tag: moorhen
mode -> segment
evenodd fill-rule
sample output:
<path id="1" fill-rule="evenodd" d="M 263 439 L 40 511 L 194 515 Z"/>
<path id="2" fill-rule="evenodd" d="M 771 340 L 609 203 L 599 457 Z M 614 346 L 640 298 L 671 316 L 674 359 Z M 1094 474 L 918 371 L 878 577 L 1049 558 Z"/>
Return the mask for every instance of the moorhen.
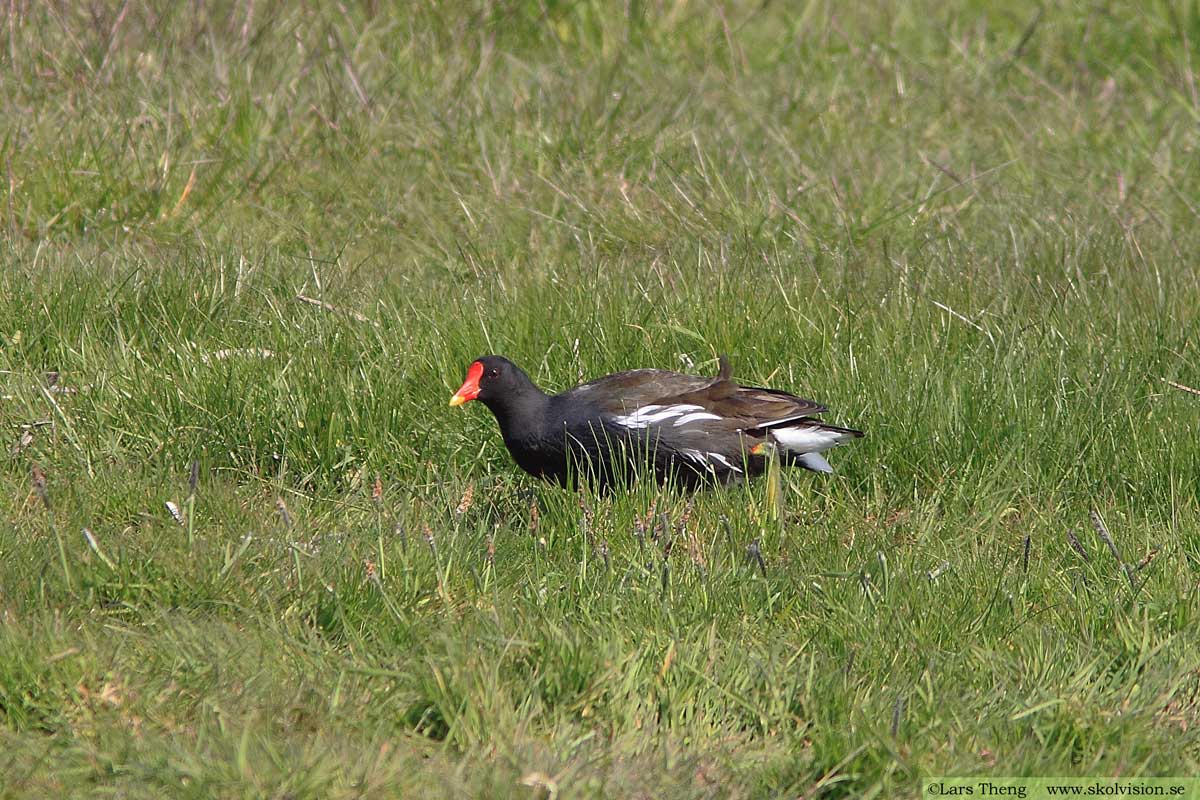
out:
<path id="1" fill-rule="evenodd" d="M 779 390 L 742 386 L 731 380 L 728 359 L 720 356 L 718 376 L 709 378 L 656 369 L 639 369 L 612 374 L 552 396 L 539 389 L 523 370 L 505 357 L 490 355 L 479 358 L 469 366 L 464 382 L 448 403 L 454 407 L 476 399 L 493 411 L 507 448 L 521 469 L 537 477 L 568 486 L 581 472 L 604 488 L 625 483 L 648 467 L 660 484 L 674 478 L 690 489 L 705 483 L 732 483 L 764 472 L 770 452 L 777 452 L 783 464 L 820 472 L 833 471 L 821 452 L 864 434 L 860 431 L 826 424 L 812 417 L 827 410 L 824 406 Z"/>

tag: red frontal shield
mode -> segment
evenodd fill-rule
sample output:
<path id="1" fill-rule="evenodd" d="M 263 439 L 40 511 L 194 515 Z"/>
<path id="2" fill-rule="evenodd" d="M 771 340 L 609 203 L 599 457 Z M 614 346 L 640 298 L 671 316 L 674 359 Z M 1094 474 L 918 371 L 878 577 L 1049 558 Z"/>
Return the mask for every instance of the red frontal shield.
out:
<path id="1" fill-rule="evenodd" d="M 470 365 L 464 383 L 450 399 L 449 405 L 453 407 L 461 405 L 476 398 L 480 391 L 480 382 L 484 369 L 482 363 L 476 361 Z"/>

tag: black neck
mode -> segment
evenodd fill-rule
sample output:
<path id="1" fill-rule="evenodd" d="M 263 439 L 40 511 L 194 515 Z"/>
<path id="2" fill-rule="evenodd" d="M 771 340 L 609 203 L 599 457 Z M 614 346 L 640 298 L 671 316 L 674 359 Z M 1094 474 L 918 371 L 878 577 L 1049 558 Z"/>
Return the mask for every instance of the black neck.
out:
<path id="1" fill-rule="evenodd" d="M 501 396 L 481 400 L 494 414 L 505 440 L 522 440 L 539 437 L 544 426 L 550 398 L 526 376 L 522 373 L 514 386 Z"/>

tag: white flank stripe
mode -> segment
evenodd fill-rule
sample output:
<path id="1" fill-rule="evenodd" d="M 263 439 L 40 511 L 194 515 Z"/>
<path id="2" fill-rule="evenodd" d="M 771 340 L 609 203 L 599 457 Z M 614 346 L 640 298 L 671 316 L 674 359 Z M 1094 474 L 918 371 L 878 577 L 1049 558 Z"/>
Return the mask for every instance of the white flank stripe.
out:
<path id="1" fill-rule="evenodd" d="M 718 453 L 708 453 L 709 457 L 719 462 L 728 469 L 736 473 L 742 473 L 741 469 L 735 466 L 724 456 Z"/>
<path id="2" fill-rule="evenodd" d="M 712 462 L 716 461 L 727 469 L 739 474 L 743 471 L 731 463 L 726 457 L 719 453 L 711 452 L 706 453 L 696 449 L 688 448 L 681 448 L 679 451 L 684 457 L 703 465 L 709 470 L 715 473 L 717 469 Z"/>
<path id="3" fill-rule="evenodd" d="M 644 428 L 653 423 L 658 423 L 670 418 L 702 410 L 701 406 L 688 404 L 676 405 L 664 407 L 658 404 L 653 404 L 636 409 L 630 414 L 613 417 L 613 422 L 628 428 L 635 429 Z"/>
<path id="4" fill-rule="evenodd" d="M 702 411 L 684 415 L 674 422 L 674 426 L 677 427 L 695 421 L 710 419 L 716 420 L 723 419 L 718 415 Z"/>
<path id="5" fill-rule="evenodd" d="M 788 451 L 795 454 L 823 451 L 854 437 L 850 434 L 817 428 L 779 428 L 771 431 L 772 436 Z"/>
<path id="6" fill-rule="evenodd" d="M 647 416 L 642 415 L 643 419 L 648 422 L 660 422 L 702 407 L 698 406 L 690 405 L 679 405 L 677 406 L 671 406 Z"/>

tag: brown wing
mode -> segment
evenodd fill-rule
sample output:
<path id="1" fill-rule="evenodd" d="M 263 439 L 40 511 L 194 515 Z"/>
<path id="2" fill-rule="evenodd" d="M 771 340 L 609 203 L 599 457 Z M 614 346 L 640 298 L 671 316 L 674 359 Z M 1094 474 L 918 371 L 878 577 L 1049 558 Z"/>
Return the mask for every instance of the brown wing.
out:
<path id="1" fill-rule="evenodd" d="M 827 408 L 821 404 L 779 390 L 741 386 L 726 378 L 719 377 L 709 385 L 653 401 L 662 404 L 687 404 L 700 406 L 706 411 L 738 423 L 740 429 L 751 430 L 766 429 L 798 419 L 827 412 Z"/>
<path id="2" fill-rule="evenodd" d="M 720 355 L 718 376 L 710 378 L 654 369 L 641 369 L 610 375 L 571 390 L 571 396 L 580 400 L 594 399 L 605 413 L 619 415 L 640 427 L 671 418 L 666 412 L 673 407 L 693 406 L 691 413 L 702 411 L 721 419 L 706 421 L 706 427 L 748 431 L 763 430 L 827 411 L 823 405 L 779 390 L 742 386 L 732 381 L 728 358 Z"/>
<path id="3" fill-rule="evenodd" d="M 712 396 L 707 403 L 701 403 L 698 397 L 696 402 L 721 417 L 738 420 L 744 430 L 765 430 L 803 418 L 827 412 L 827 408 L 818 403 L 780 391 L 734 385 L 734 390 L 722 396 Z"/>
<path id="4" fill-rule="evenodd" d="M 645 406 L 672 402 L 669 398 L 700 392 L 721 382 L 721 377 L 715 378 L 689 375 L 672 371 L 656 369 L 638 369 L 609 375 L 571 389 L 563 395 L 572 402 L 585 402 L 594 404 L 604 413 L 617 414 L 628 413 Z"/>

